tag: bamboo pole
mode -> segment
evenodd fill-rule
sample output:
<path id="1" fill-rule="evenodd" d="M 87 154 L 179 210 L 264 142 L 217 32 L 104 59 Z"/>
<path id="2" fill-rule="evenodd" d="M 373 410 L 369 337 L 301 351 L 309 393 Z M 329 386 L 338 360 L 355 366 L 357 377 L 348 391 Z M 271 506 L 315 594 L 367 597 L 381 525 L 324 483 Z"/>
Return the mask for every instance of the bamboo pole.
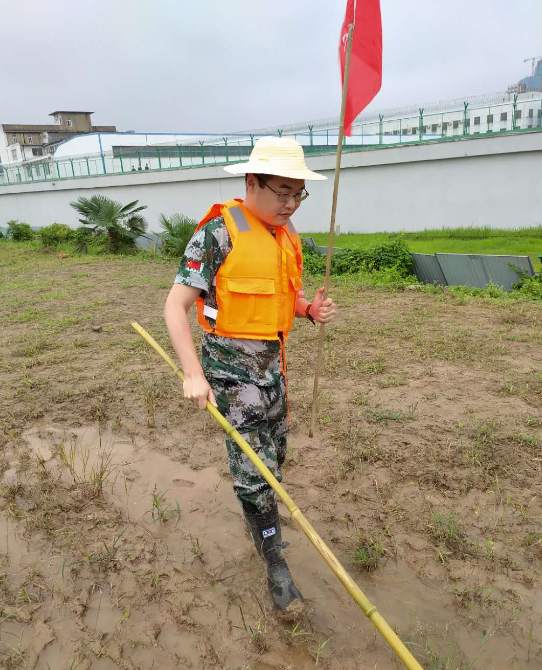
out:
<path id="1" fill-rule="evenodd" d="M 292 517 L 347 591 L 384 638 L 390 647 L 400 659 L 408 670 L 423 670 L 421 666 L 381 615 L 353 580 L 335 556 L 297 506 L 293 500 L 267 467 L 242 436 L 225 418 L 212 403 L 207 402 L 206 409 L 225 432 L 239 447 L 250 460 L 288 509 Z M 146 330 L 136 322 L 132 322 L 131 326 L 164 360 L 172 369 L 180 381 L 184 380 L 183 373 L 171 358 Z"/>
<path id="2" fill-rule="evenodd" d="M 349 27 L 347 42 L 340 119 L 339 133 L 337 143 L 336 159 L 334 179 L 331 216 L 327 252 L 324 282 L 324 296 L 327 297 L 328 293 L 335 228 L 336 211 L 337 207 L 342 151 L 344 136 L 344 121 L 350 69 L 350 63 L 354 30 L 354 26 L 352 22 Z M 323 364 L 325 336 L 325 324 L 321 323 L 319 329 L 318 350 L 314 377 L 311 422 L 308 436 L 313 437 L 316 431 L 316 425 L 318 410 L 319 375 Z"/>

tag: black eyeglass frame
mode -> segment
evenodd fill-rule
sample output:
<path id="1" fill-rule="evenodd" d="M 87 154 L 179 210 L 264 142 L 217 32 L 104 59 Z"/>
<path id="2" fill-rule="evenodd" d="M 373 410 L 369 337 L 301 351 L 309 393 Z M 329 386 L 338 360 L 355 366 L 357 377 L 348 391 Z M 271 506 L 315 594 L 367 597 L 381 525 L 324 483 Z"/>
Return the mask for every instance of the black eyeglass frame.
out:
<path id="1" fill-rule="evenodd" d="M 298 193 L 284 193 L 277 191 L 270 186 L 266 181 L 259 180 L 260 186 L 269 188 L 278 198 L 281 203 L 287 203 L 290 198 L 294 198 L 294 202 L 301 202 L 307 199 L 310 194 L 304 186 Z"/>

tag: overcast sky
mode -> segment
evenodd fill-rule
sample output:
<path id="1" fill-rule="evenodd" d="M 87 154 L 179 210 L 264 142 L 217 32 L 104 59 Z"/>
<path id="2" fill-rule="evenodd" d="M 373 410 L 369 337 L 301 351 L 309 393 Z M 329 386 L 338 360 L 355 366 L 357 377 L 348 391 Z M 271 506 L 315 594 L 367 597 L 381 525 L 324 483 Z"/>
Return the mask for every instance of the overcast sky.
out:
<path id="1" fill-rule="evenodd" d="M 338 116 L 340 95 L 337 46 L 346 0 L 0 0 L 1 43 L 0 86 L 0 122 L 49 123 L 47 115 L 56 109 L 94 110 L 94 124 L 116 124 L 119 130 L 197 132 L 221 132 L 268 127 Z M 384 43 L 383 87 L 369 111 L 501 91 L 530 72 L 531 65 L 522 59 L 542 55 L 542 0 L 381 0 Z"/>

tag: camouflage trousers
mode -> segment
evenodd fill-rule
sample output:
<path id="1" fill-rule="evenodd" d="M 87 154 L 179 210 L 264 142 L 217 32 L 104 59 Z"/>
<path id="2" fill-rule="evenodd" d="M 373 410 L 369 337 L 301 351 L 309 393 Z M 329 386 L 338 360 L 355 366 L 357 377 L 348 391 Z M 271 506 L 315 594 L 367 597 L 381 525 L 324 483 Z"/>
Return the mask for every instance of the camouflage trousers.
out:
<path id="1" fill-rule="evenodd" d="M 246 440 L 279 481 L 282 480 L 281 467 L 285 460 L 287 443 L 287 406 L 284 376 L 278 374 L 276 383 L 270 386 L 261 386 L 244 381 L 236 381 L 221 379 L 209 379 L 216 398 L 219 410 Z M 251 503 L 262 513 L 271 511 L 275 498 L 274 492 L 234 441 L 226 437 L 229 466 L 233 481 L 234 490 L 241 501 Z"/>

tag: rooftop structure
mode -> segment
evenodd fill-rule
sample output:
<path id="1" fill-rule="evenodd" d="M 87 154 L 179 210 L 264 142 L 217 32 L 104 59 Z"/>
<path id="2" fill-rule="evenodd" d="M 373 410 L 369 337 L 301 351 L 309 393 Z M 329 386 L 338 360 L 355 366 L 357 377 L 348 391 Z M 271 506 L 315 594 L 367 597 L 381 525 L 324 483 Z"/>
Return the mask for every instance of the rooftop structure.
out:
<path id="1" fill-rule="evenodd" d="M 85 134 L 99 132 L 116 132 L 116 126 L 93 126 L 91 120 L 93 112 L 83 111 L 55 111 L 50 114 L 54 120 L 54 124 L 32 124 L 8 123 L 0 125 L 0 164 L 6 165 L 39 160 L 54 153 L 55 148 L 62 142 L 72 137 Z"/>

